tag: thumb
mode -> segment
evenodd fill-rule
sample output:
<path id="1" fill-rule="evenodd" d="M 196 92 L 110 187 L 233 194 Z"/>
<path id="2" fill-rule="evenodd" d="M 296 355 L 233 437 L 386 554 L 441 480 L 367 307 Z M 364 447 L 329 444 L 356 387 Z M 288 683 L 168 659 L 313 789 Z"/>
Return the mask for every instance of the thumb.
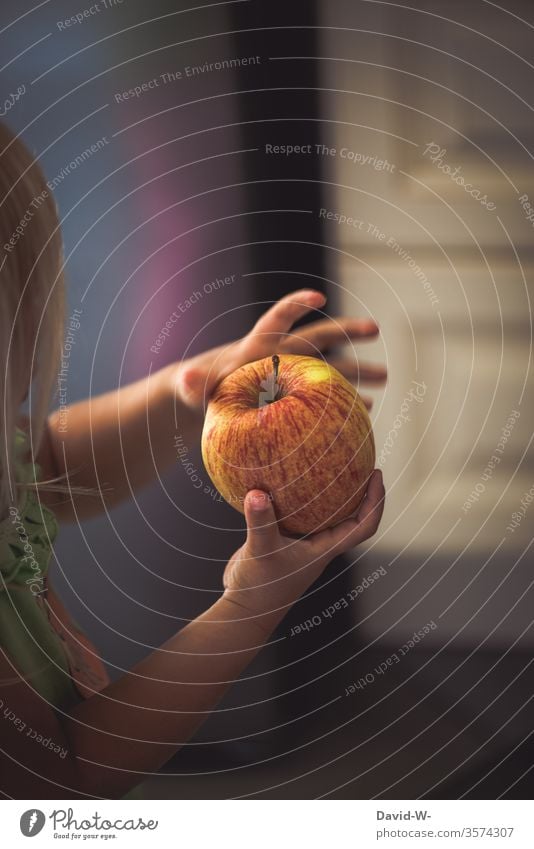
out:
<path id="1" fill-rule="evenodd" d="M 251 490 L 246 494 L 244 505 L 247 528 L 247 538 L 246 545 L 253 557 L 265 556 L 274 552 L 279 548 L 280 538 L 277 522 L 272 501 L 268 494 L 260 490 Z"/>
<path id="2" fill-rule="evenodd" d="M 185 365 L 180 370 L 176 382 L 176 388 L 179 399 L 188 407 L 201 409 L 203 404 L 204 399 L 208 400 L 206 395 L 207 391 L 207 381 L 205 371 L 197 366 Z"/>

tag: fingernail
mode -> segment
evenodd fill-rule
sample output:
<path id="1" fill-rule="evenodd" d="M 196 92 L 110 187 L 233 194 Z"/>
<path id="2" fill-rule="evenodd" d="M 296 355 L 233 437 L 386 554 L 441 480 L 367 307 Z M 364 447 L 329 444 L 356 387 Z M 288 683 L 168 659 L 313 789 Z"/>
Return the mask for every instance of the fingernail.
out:
<path id="1" fill-rule="evenodd" d="M 177 387 L 186 395 L 190 395 L 194 387 L 195 381 L 195 377 L 194 373 L 190 370 L 186 368 L 179 373 L 177 380 Z"/>
<path id="2" fill-rule="evenodd" d="M 263 495 L 254 495 L 250 497 L 250 503 L 253 510 L 260 511 L 265 509 L 267 505 L 267 498 Z"/>
<path id="3" fill-rule="evenodd" d="M 321 298 L 323 302 L 326 302 L 326 295 L 323 293 L 317 290 L 311 289 L 306 289 L 302 290 L 302 295 L 312 295 Z"/>

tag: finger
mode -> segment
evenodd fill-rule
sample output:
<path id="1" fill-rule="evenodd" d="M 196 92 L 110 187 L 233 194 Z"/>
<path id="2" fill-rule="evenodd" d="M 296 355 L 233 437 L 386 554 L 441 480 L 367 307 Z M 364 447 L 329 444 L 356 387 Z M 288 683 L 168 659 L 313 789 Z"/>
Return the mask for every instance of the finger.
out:
<path id="1" fill-rule="evenodd" d="M 206 403 L 218 383 L 226 376 L 244 362 L 238 359 L 238 350 L 239 342 L 231 342 L 208 351 L 207 356 L 202 354 L 180 364 L 176 380 L 176 390 L 180 399 L 187 405 L 198 410 Z M 222 361 L 226 364 L 221 367 Z"/>
<path id="2" fill-rule="evenodd" d="M 352 319 L 343 317 L 343 318 L 330 318 L 315 322 L 293 334 L 283 343 L 289 353 L 299 354 L 312 356 L 327 348 L 341 345 L 353 340 L 373 338 L 377 336 L 379 332 L 378 325 L 371 319 Z"/>
<path id="3" fill-rule="evenodd" d="M 385 489 L 381 470 L 375 469 L 371 476 L 365 496 L 359 508 L 356 519 L 363 533 L 366 534 L 365 538 L 367 538 L 375 533 L 381 521 L 385 503 Z"/>
<path id="4" fill-rule="evenodd" d="M 371 476 L 365 496 L 361 504 L 355 519 L 346 520 L 332 529 L 333 543 L 339 553 L 346 551 L 368 539 L 376 533 L 382 517 L 385 503 L 385 490 L 381 470 L 375 470 Z"/>
<path id="5" fill-rule="evenodd" d="M 213 367 L 186 365 L 181 368 L 176 384 L 178 392 L 184 402 L 192 407 L 200 408 L 204 399 L 208 398 L 216 386 L 222 379 L 245 363 L 261 358 L 282 348 L 284 339 L 294 323 L 313 309 L 318 309 L 325 305 L 326 296 L 316 290 L 302 289 L 283 298 L 271 307 L 258 321 L 250 332 L 242 339 L 227 346 L 222 346 L 216 350 L 221 356 L 221 363 Z"/>
<path id="6" fill-rule="evenodd" d="M 374 401 L 372 398 L 368 396 L 364 396 L 360 395 L 360 397 L 366 408 L 369 412 L 372 408 L 374 403 Z"/>
<path id="7" fill-rule="evenodd" d="M 314 547 L 322 553 L 332 556 L 338 555 L 358 545 L 375 534 L 383 514 L 385 499 L 385 492 L 381 470 L 375 470 L 371 476 L 365 496 L 360 506 L 357 516 L 352 519 L 345 520 L 333 528 L 317 534 L 314 540 Z"/>
<path id="8" fill-rule="evenodd" d="M 279 547 L 280 537 L 272 501 L 268 494 L 260 490 L 252 490 L 247 493 L 244 504 L 247 527 L 247 538 L 246 545 L 252 557 L 262 557 L 274 552 Z"/>
<path id="9" fill-rule="evenodd" d="M 179 369 L 176 380 L 176 391 L 180 400 L 189 406 L 196 407 L 201 405 L 207 386 L 207 376 L 204 369 L 191 365 L 185 365 Z"/>
<path id="10" fill-rule="evenodd" d="M 283 344 L 287 333 L 291 330 L 293 324 L 312 310 L 322 308 L 326 302 L 326 297 L 321 293 L 315 290 L 304 290 L 294 292 L 283 298 L 270 308 L 256 323 L 247 338 L 254 337 L 255 341 L 267 354 Z"/>
<path id="11" fill-rule="evenodd" d="M 335 368 L 351 382 L 358 382 L 358 381 L 380 385 L 384 383 L 387 378 L 387 369 L 381 365 L 362 362 L 346 358 L 327 358 L 327 362 Z"/>

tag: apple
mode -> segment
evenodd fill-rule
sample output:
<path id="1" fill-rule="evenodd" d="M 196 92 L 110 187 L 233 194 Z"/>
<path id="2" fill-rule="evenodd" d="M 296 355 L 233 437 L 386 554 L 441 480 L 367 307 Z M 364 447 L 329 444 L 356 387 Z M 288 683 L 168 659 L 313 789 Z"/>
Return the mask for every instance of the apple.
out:
<path id="1" fill-rule="evenodd" d="M 244 497 L 250 489 L 260 489 L 270 494 L 281 530 L 290 535 L 305 535 L 334 525 L 355 513 L 364 495 L 375 461 L 375 446 L 370 420 L 364 404 L 355 388 L 337 370 L 321 359 L 294 355 L 276 355 L 243 366 L 225 378 L 217 387 L 207 409 L 202 437 L 202 454 L 205 466 L 215 486 L 230 505 L 244 513 Z"/>

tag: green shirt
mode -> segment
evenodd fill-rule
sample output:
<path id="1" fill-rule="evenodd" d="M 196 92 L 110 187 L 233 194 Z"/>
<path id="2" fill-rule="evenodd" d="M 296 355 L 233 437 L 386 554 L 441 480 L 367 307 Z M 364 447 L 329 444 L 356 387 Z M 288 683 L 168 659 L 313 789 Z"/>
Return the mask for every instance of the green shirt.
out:
<path id="1" fill-rule="evenodd" d="M 51 706 L 64 709 L 81 700 L 70 677 L 68 660 L 61 640 L 52 626 L 44 603 L 48 570 L 52 552 L 52 545 L 58 533 L 58 526 L 54 514 L 38 500 L 36 493 L 30 489 L 23 490 L 18 507 L 11 507 L 8 515 L 0 524 L 0 644 L 16 667 L 18 671 Z M 33 483 L 40 473 L 39 466 L 21 461 L 27 442 L 26 434 L 17 429 L 16 440 L 16 479 L 21 483 Z"/>
<path id="2" fill-rule="evenodd" d="M 79 629 L 72 622 L 60 602 L 47 585 L 47 575 L 52 553 L 52 547 L 58 532 L 58 525 L 53 512 L 41 503 L 33 489 L 23 489 L 17 508 L 11 506 L 8 516 L 0 522 L 0 643 L 17 670 L 37 693 L 54 709 L 67 710 L 108 683 L 107 675 L 101 662 L 93 648 Z M 21 483 L 34 483 L 39 479 L 41 471 L 38 465 L 23 459 L 28 449 L 28 441 L 25 433 L 17 428 L 16 439 L 16 480 Z M 143 798 L 137 786 L 122 798 L 129 799 Z"/>

